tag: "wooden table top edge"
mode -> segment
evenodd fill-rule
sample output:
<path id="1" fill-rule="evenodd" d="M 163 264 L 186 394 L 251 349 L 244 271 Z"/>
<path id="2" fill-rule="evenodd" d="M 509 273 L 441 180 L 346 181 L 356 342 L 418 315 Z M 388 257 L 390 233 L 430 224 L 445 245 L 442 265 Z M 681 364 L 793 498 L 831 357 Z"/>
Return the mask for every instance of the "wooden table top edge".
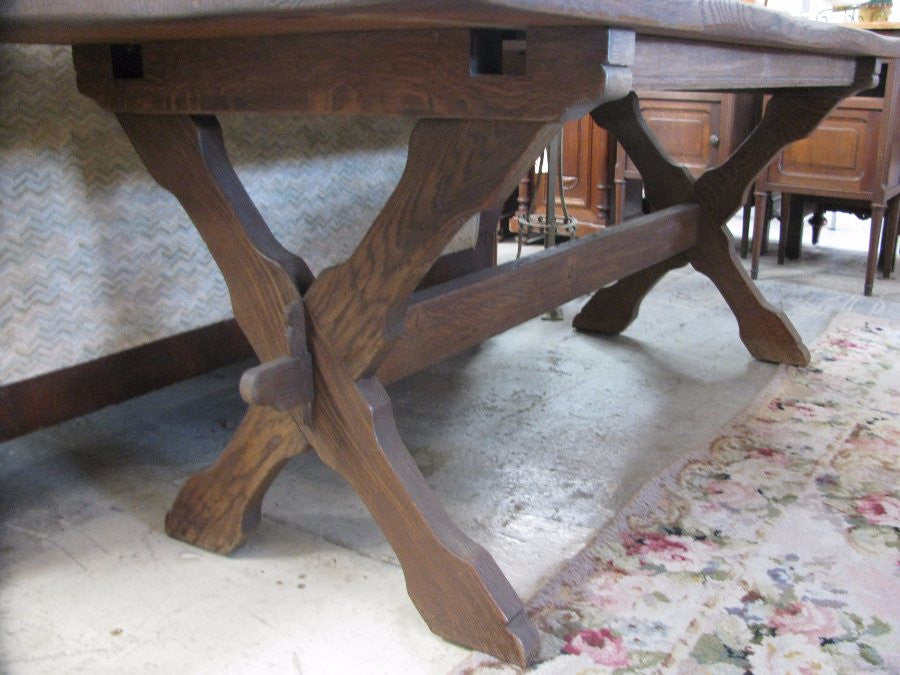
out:
<path id="1" fill-rule="evenodd" d="M 733 0 L 671 0 L 663 14 L 654 0 L 292 0 L 163 0 L 152 3 L 117 0 L 97 0 L 87 5 L 77 0 L 9 0 L 0 5 L 0 42 L 63 44 L 146 41 L 276 35 L 285 33 L 492 27 L 519 28 L 567 25 L 598 25 L 631 29 L 640 34 L 808 52 L 852 56 L 900 57 L 900 40 L 840 25 L 804 19 Z"/>

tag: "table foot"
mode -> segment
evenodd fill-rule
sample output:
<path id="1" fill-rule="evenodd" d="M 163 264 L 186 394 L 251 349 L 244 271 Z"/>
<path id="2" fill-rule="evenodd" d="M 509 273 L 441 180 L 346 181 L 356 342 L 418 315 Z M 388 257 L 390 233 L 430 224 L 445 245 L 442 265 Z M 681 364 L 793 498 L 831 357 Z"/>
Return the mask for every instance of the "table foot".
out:
<path id="1" fill-rule="evenodd" d="M 711 279 L 725 299 L 738 321 L 740 338 L 753 357 L 762 361 L 800 366 L 808 365 L 810 356 L 799 335 L 784 313 L 776 309 L 764 299 L 743 267 L 733 249 L 732 240 L 729 234 L 722 231 L 704 237 L 689 254 L 692 265 L 699 271 Z"/>
<path id="2" fill-rule="evenodd" d="M 399 436 L 387 393 L 375 377 L 354 381 L 323 339 L 314 332 L 312 341 L 316 373 L 316 392 L 312 425 L 305 433 L 323 461 L 345 478 L 357 492 L 384 533 L 402 565 L 410 598 L 432 631 L 448 640 L 524 666 L 537 658 L 540 634 L 525 613 L 523 604 L 488 552 L 457 529 L 434 495 Z"/>
<path id="3" fill-rule="evenodd" d="M 668 272 L 687 263 L 684 259 L 677 257 L 662 262 L 619 280 L 613 284 L 597 291 L 574 319 L 573 326 L 576 330 L 607 336 L 619 335 L 637 318 L 642 300 L 662 277 Z"/>
<path id="4" fill-rule="evenodd" d="M 310 449 L 291 416 L 268 408 L 251 406 L 225 450 L 211 467 L 190 477 L 180 491 L 165 521 L 167 535 L 216 553 L 227 554 L 239 547 L 260 523 L 262 500 L 269 487 L 288 459 Z"/>

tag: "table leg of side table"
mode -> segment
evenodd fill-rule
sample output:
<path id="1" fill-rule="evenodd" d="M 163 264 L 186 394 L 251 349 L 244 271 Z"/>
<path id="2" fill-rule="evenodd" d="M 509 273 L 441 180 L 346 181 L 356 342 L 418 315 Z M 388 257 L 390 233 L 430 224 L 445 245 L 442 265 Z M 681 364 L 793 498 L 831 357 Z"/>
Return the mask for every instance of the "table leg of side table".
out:
<path id="1" fill-rule="evenodd" d="M 698 244 L 683 256 L 678 256 L 599 290 L 576 318 L 574 325 L 581 330 L 610 334 L 623 330 L 637 315 L 640 301 L 667 271 L 690 261 L 695 268 L 710 277 L 725 298 L 738 320 L 741 338 L 752 355 L 761 360 L 801 365 L 808 363 L 809 354 L 787 318 L 764 300 L 734 253 L 732 239 L 725 226 L 727 220 L 743 203 L 745 190 L 775 155 L 790 142 L 806 136 L 837 103 L 852 91 L 847 89 L 822 89 L 804 93 L 782 92 L 773 96 L 759 125 L 724 165 L 706 172 L 696 182 L 683 167 L 676 166 L 661 147 L 643 120 L 636 96 L 605 104 L 592 113 L 593 119 L 617 137 L 642 174 L 650 203 L 655 211 L 678 203 L 695 202 L 702 208 L 703 216 Z"/>
<path id="2" fill-rule="evenodd" d="M 873 203 L 871 206 L 871 220 L 864 287 L 864 296 L 871 296 L 873 292 L 874 280 L 876 275 L 879 249 L 882 237 L 882 229 L 885 217 L 886 205 L 883 203 L 879 204 Z"/>
<path id="3" fill-rule="evenodd" d="M 507 194 L 556 132 L 560 125 L 530 122 L 427 120 L 419 122 L 411 137 L 406 170 L 394 193 L 353 255 L 309 284 L 308 267 L 279 247 L 238 180 L 225 153 L 221 131 L 213 118 L 166 115 L 119 115 L 120 122 L 154 178 L 177 196 L 210 249 L 228 284 L 235 316 L 263 363 L 291 356 L 286 320 L 289 307 L 305 306 L 315 385 L 311 421 L 295 410 L 289 413 L 297 428 L 324 461 L 344 476 L 361 497 L 394 549 L 403 568 L 410 597 L 432 630 L 448 639 L 523 665 L 537 658 L 540 638 L 522 603 L 489 554 L 458 530 L 436 499 L 398 435 L 387 394 L 373 374 L 403 328 L 407 303 L 414 289 L 467 218 Z M 229 466 L 248 467 L 256 484 L 241 493 L 242 511 L 251 508 L 290 450 L 265 445 L 273 431 L 269 430 L 255 443 L 233 442 L 210 476 L 227 473 Z M 213 497 L 198 500 L 205 504 L 230 497 L 231 491 L 199 478 L 187 490 L 193 500 L 204 485 Z M 240 430 L 248 436 L 264 416 L 254 411 Z M 174 512 L 192 517 L 182 501 Z M 287 442 L 298 450 L 303 442 L 293 437 Z M 226 478 L 224 485 L 240 483 Z"/>
<path id="4" fill-rule="evenodd" d="M 888 279 L 894 270 L 898 238 L 898 224 L 900 224 L 900 193 L 889 202 L 885 219 L 884 242 L 882 246 L 882 263 L 883 277 Z"/>

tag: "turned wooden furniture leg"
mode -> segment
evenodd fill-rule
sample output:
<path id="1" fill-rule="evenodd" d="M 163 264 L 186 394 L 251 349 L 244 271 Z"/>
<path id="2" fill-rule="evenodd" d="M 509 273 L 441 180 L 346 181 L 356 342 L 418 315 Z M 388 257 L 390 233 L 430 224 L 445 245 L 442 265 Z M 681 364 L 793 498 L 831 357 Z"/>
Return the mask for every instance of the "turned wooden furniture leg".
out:
<path id="1" fill-rule="evenodd" d="M 751 211 L 753 206 L 749 202 L 744 205 L 742 212 L 742 226 L 740 248 L 740 256 L 742 259 L 746 259 L 749 249 L 749 242 L 751 218 Z"/>
<path id="2" fill-rule="evenodd" d="M 790 207 L 788 214 L 788 225 L 786 231 L 786 242 L 784 250 L 784 255 L 787 259 L 796 260 L 800 258 L 802 254 L 802 245 L 804 225 L 803 217 L 806 201 L 803 195 L 795 194 L 791 194 Z"/>
<path id="3" fill-rule="evenodd" d="M 889 278 L 890 274 L 894 271 L 898 239 L 898 224 L 900 224 L 900 195 L 897 195 L 890 201 L 885 218 L 886 222 L 884 236 L 884 242 L 882 246 L 882 269 L 884 278 Z"/>
<path id="4" fill-rule="evenodd" d="M 827 219 L 825 215 L 826 211 L 825 207 L 820 204 L 816 204 L 814 212 L 811 216 L 808 221 L 812 228 L 812 241 L 813 245 L 818 245 L 821 230 L 827 223 Z"/>
<path id="5" fill-rule="evenodd" d="M 727 220 L 743 203 L 746 189 L 777 153 L 790 142 L 807 136 L 842 98 L 870 81 L 870 76 L 860 73 L 860 86 L 847 89 L 822 89 L 813 94 L 799 94 L 789 91 L 774 94 L 760 123 L 726 163 L 694 180 L 685 168 L 674 165 L 643 121 L 636 95 L 602 105 L 591 114 L 594 120 L 616 136 L 641 173 L 652 209 L 657 210 L 681 203 L 696 202 L 703 212 L 697 245 L 684 255 L 696 269 L 710 277 L 734 312 L 739 324 L 741 339 L 754 357 L 762 360 L 802 365 L 808 364 L 809 356 L 796 331 L 784 315 L 763 299 L 734 252 L 733 241 L 726 227 Z M 584 308 L 576 321 L 576 327 L 608 334 L 621 329 L 638 314 L 638 306 L 623 307 L 624 302 L 615 300 L 614 294 L 621 289 L 628 289 L 627 300 L 638 303 L 668 269 L 662 262 L 643 276 L 633 275 L 599 291 Z M 681 255 L 668 261 L 670 270 L 681 262 Z M 616 307 L 607 318 L 606 307 Z"/>
<path id="6" fill-rule="evenodd" d="M 768 193 L 764 192 L 755 192 L 755 202 L 754 225 L 751 246 L 751 263 L 750 274 L 752 279 L 756 279 L 758 275 L 760 258 L 763 247 L 763 241 L 766 235 L 768 214 Z"/>
<path id="7" fill-rule="evenodd" d="M 777 257 L 777 264 L 784 266 L 788 242 L 790 236 L 792 208 L 792 196 L 788 193 L 781 193 L 780 223 L 778 248 Z"/>
<path id="8" fill-rule="evenodd" d="M 515 593 L 488 553 L 458 530 L 437 501 L 397 434 L 387 395 L 373 374 L 403 329 L 406 306 L 414 289 L 466 219 L 505 196 L 560 127 L 554 123 L 424 120 L 412 133 L 406 170 L 396 190 L 354 254 L 344 263 L 328 270 L 310 284 L 306 266 L 279 247 L 237 179 L 225 153 L 221 131 L 212 117 L 119 115 L 122 124 L 152 175 L 177 196 L 207 243 L 228 284 L 237 319 L 264 365 L 292 355 L 285 317 L 298 306 L 306 308 L 315 384 L 310 418 L 298 408 L 287 413 L 318 454 L 350 482 L 378 522 L 401 561 L 411 598 L 433 631 L 449 639 L 523 665 L 535 659 L 539 648 L 538 634 Z M 242 492 L 253 495 L 243 513 L 250 513 L 286 456 L 302 448 L 303 441 L 286 428 L 279 445 L 243 444 L 237 438 L 210 473 L 195 479 L 173 512 L 191 518 L 190 500 L 205 505 L 230 496 L 228 489 L 207 485 L 230 466 L 248 467 L 253 483 Z M 268 415 L 254 409 L 240 430 L 248 433 Z M 190 524 L 180 523 L 180 531 L 192 532 Z M 268 416 L 280 426 L 284 419 Z"/>
<path id="9" fill-rule="evenodd" d="M 309 449 L 292 418 L 283 412 L 258 406 L 250 406 L 244 418 L 223 452 L 211 467 L 190 477 L 180 491 L 165 521 L 166 531 L 170 536 L 214 552 L 227 554 L 239 547 L 259 524 L 261 503 L 267 490 L 288 459 Z"/>
<path id="10" fill-rule="evenodd" d="M 878 251 L 881 240 L 882 230 L 886 208 L 884 204 L 872 204 L 871 211 L 871 224 L 869 238 L 869 243 L 865 275 L 864 295 L 871 296 L 873 291 L 875 277 L 877 269 Z"/>

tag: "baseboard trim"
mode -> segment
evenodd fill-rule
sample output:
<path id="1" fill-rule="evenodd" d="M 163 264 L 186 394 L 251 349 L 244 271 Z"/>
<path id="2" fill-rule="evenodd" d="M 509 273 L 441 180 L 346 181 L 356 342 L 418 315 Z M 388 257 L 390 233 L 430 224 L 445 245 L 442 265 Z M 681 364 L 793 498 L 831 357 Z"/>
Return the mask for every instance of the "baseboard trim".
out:
<path id="1" fill-rule="evenodd" d="M 182 333 L 78 365 L 0 387 L 0 441 L 7 440 L 87 413 L 210 371 L 254 355 L 248 342 L 234 320 L 227 320 L 212 325 Z"/>

